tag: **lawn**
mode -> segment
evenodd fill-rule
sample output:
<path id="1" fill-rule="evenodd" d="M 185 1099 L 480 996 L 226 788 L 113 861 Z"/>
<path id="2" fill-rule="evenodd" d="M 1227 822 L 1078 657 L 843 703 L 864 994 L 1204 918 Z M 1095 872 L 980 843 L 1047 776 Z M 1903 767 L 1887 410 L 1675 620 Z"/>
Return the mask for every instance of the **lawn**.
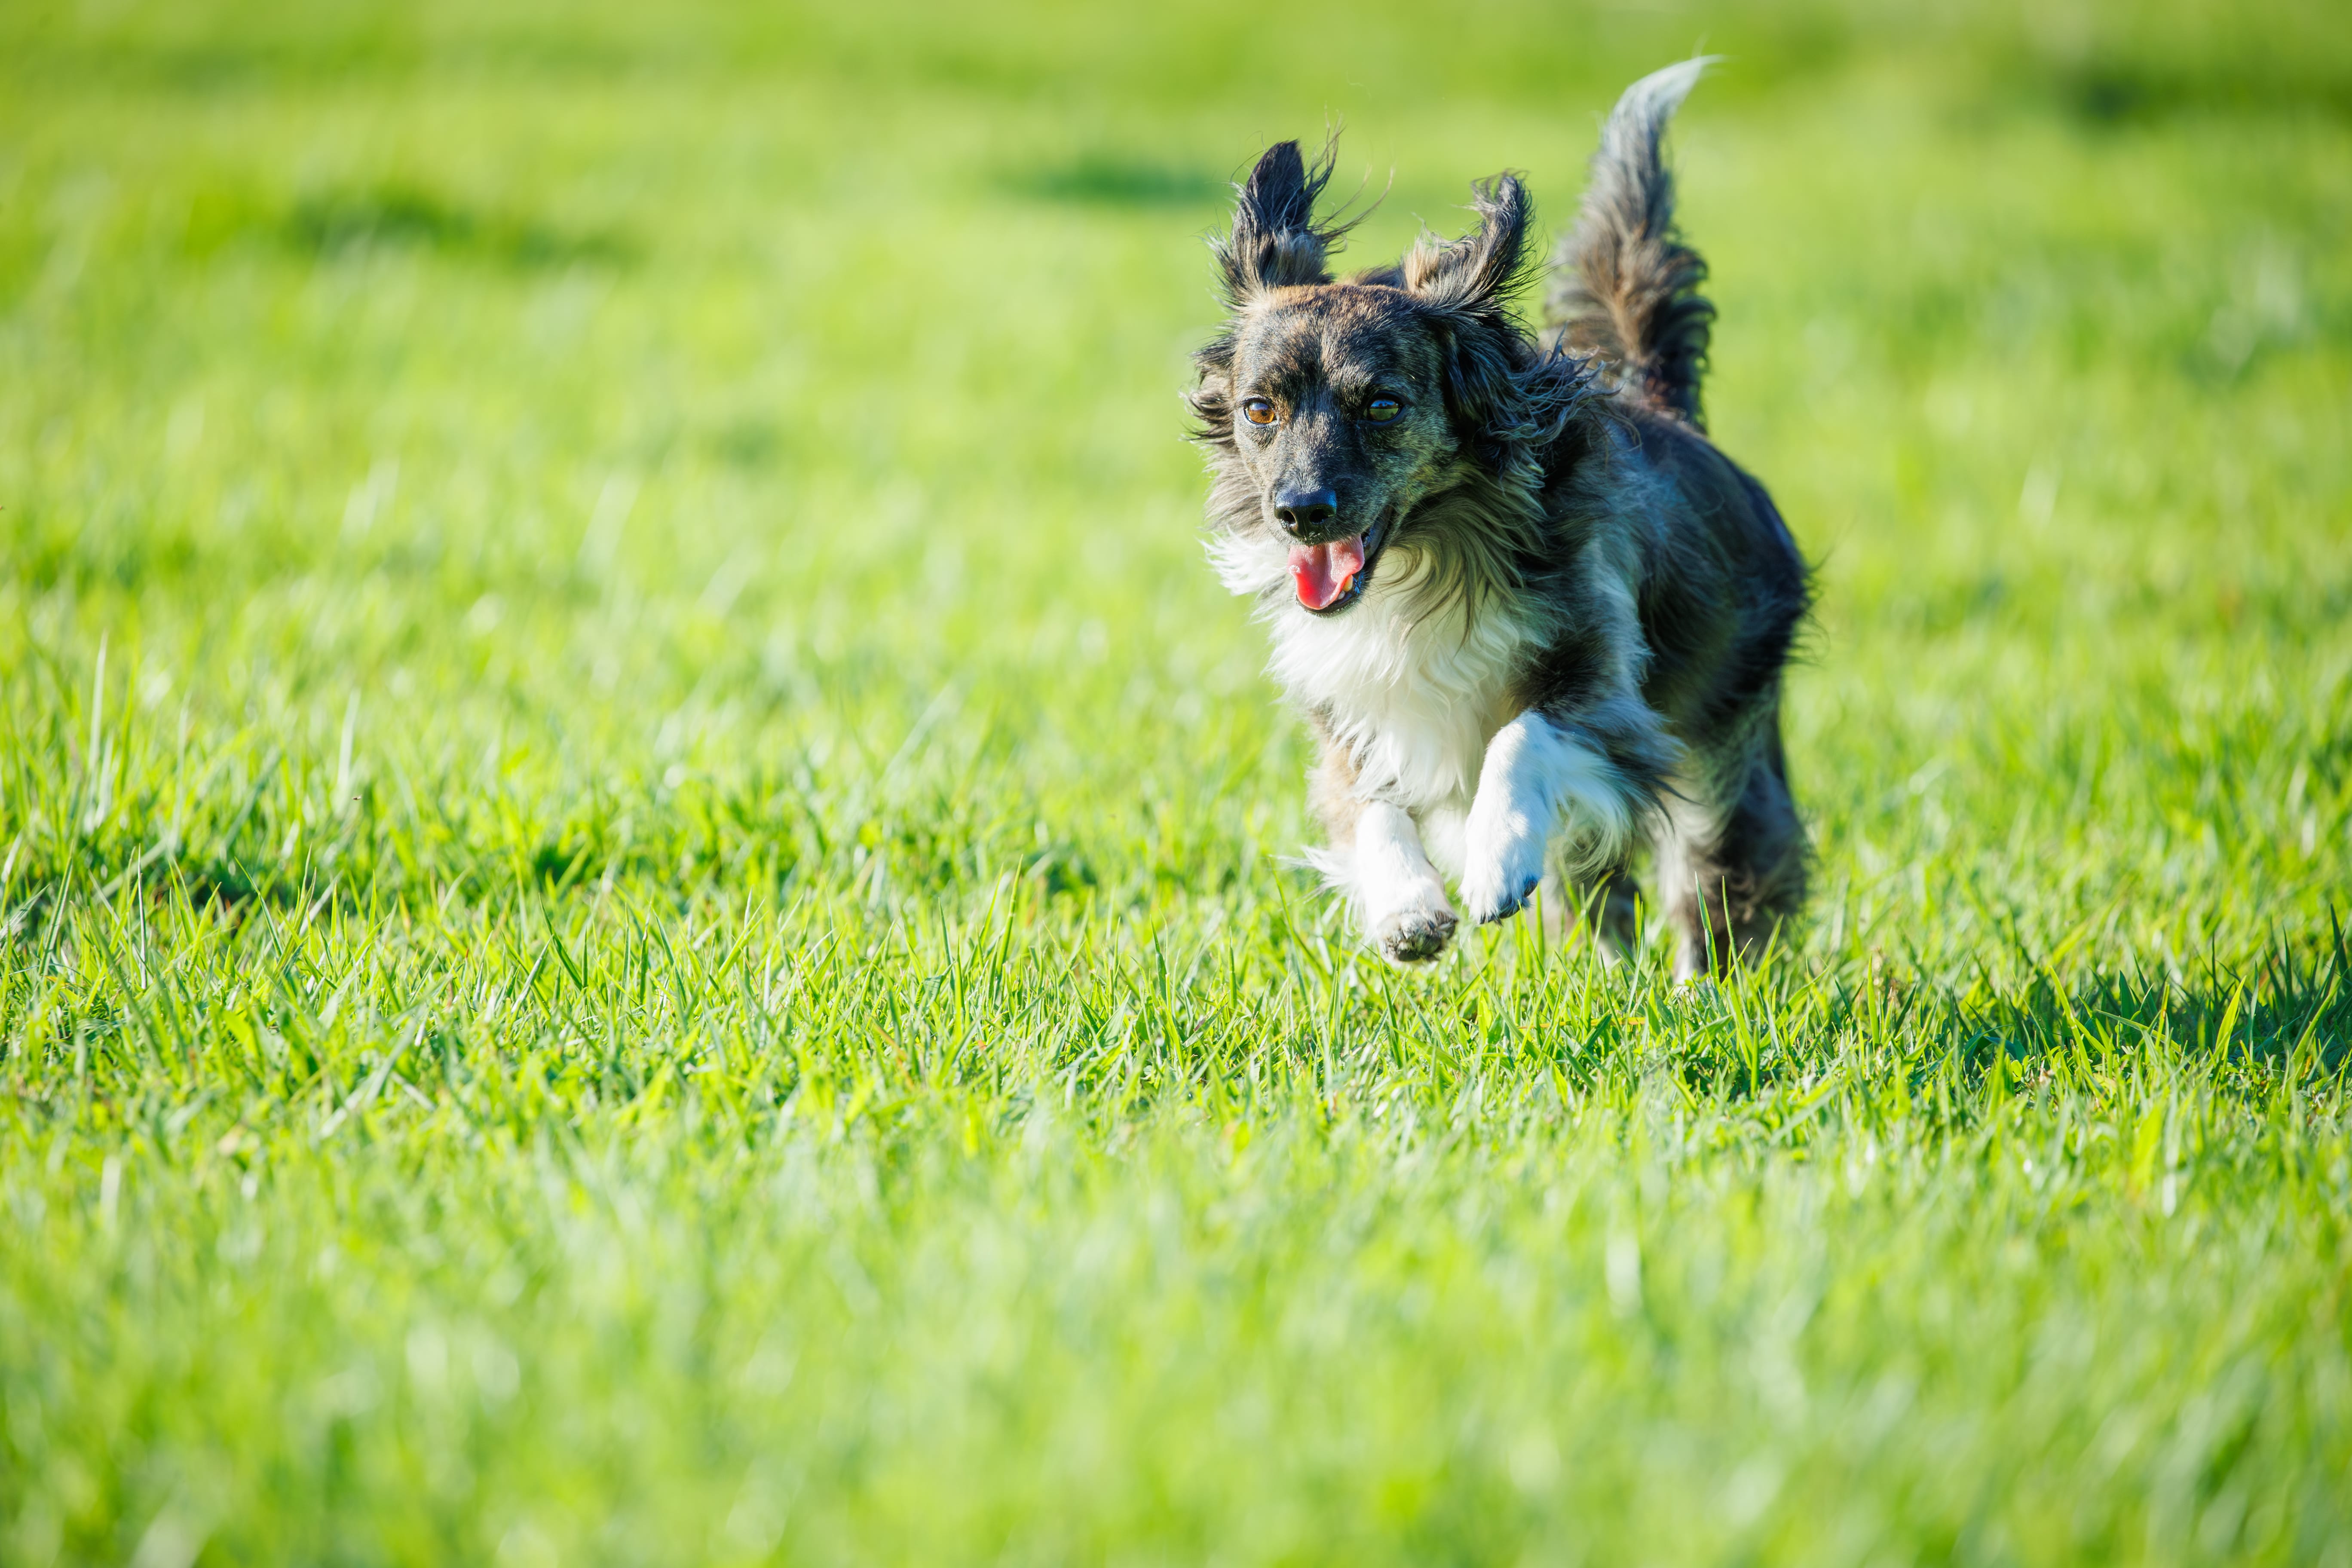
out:
<path id="1" fill-rule="evenodd" d="M 90 5 L 0 7 L 0 1563 L 2352 1563 L 2352 39 L 2334 0 L 2182 4 L 1140 7 Z M 1411 973 L 1369 956 L 1303 869 L 1305 738 L 1261 674 L 1265 642 L 1202 559 L 1202 470 L 1178 394 L 1215 316 L 1206 250 L 1231 175 L 1268 142 L 1342 123 L 1341 187 L 1387 196 L 1352 244 L 1366 261 L 1464 217 L 1469 179 L 1515 166 L 1558 225 L 1615 89 L 1698 46 L 1730 57 L 1680 123 L 1686 227 L 1715 266 L 1714 430 L 1771 488 L 1819 571 L 1820 608 L 1789 696 L 1791 772 L 1820 854 L 1811 915 L 1788 949 L 1722 986 L 1676 990 L 1659 947 L 1612 968 L 1512 921 Z"/>

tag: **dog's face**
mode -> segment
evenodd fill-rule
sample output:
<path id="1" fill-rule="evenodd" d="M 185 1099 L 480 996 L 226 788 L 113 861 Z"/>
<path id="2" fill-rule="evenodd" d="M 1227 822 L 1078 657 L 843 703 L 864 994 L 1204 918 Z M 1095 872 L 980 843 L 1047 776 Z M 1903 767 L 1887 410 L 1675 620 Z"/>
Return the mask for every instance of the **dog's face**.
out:
<path id="1" fill-rule="evenodd" d="M 1408 293 L 1391 286 L 1345 284 L 1278 289 L 1244 310 L 1237 321 L 1225 404 L 1233 410 L 1233 454 L 1258 491 L 1262 526 L 1286 541 L 1297 604 L 1315 614 L 1335 615 L 1353 605 L 1369 586 L 1381 551 L 1415 503 L 1445 483 L 1459 448 L 1446 404 L 1442 345 Z"/>
<path id="2" fill-rule="evenodd" d="M 1329 172 L 1328 159 L 1309 171 L 1296 143 L 1281 143 L 1262 157 L 1241 193 L 1231 237 L 1219 249 L 1234 313 L 1224 334 L 1199 355 L 1200 384 L 1192 399 L 1224 471 L 1220 507 L 1228 528 L 1259 533 L 1285 549 L 1297 605 L 1312 615 L 1339 615 L 1364 596 L 1381 559 L 1424 500 L 1456 483 L 1494 425 L 1507 422 L 1515 373 L 1533 352 L 1504 304 L 1518 269 L 1528 212 L 1517 183 L 1507 175 L 1477 191 L 1481 226 L 1456 243 L 1423 242 L 1398 266 L 1334 283 L 1323 261 L 1343 226 L 1315 225 L 1311 207 Z"/>

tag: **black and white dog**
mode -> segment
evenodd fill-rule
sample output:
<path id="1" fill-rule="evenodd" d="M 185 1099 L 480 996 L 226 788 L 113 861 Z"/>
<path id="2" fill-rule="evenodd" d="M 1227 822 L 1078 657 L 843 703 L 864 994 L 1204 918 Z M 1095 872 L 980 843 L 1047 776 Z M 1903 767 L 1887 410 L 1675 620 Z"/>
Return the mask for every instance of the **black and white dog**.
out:
<path id="1" fill-rule="evenodd" d="M 1200 355 L 1192 402 L 1212 460 L 1213 556 L 1228 586 L 1256 600 L 1275 644 L 1271 671 L 1305 712 L 1321 744 L 1310 787 L 1328 843 L 1311 856 L 1391 960 L 1427 960 L 1444 950 L 1461 915 L 1483 923 L 1513 915 L 1546 883 L 1550 909 L 1583 909 L 1612 948 L 1635 937 L 1631 855 L 1652 843 L 1659 904 L 1677 933 L 1677 973 L 1693 977 L 1754 952 L 1802 901 L 1808 847 L 1786 781 L 1779 720 L 1781 670 L 1808 603 L 1808 570 L 1766 491 L 1705 437 L 1698 386 L 1714 309 L 1696 293 L 1705 264 L 1678 240 L 1660 138 L 1705 62 L 1660 70 L 1627 89 L 1607 123 L 1578 222 L 1559 249 L 1541 336 L 1520 324 L 1510 300 L 1528 278 L 1528 200 L 1508 173 L 1475 187 L 1478 226 L 1457 242 L 1425 238 L 1398 263 L 1334 280 L 1326 259 L 1348 225 L 1315 215 L 1332 155 L 1309 167 L 1295 142 L 1268 149 L 1241 189 L 1230 236 L 1216 247 L 1232 317 Z"/>

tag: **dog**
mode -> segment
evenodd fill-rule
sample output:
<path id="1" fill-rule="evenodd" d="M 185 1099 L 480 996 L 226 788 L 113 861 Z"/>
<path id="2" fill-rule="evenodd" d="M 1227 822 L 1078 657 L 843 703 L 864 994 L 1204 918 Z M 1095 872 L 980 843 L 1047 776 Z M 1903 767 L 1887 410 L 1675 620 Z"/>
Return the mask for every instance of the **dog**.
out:
<path id="1" fill-rule="evenodd" d="M 1209 455 L 1211 558 L 1227 587 L 1254 600 L 1272 636 L 1271 674 L 1304 714 L 1319 746 L 1308 787 L 1327 843 L 1307 855 L 1385 957 L 1400 964 L 1437 958 L 1459 925 L 1512 917 L 1544 888 L 1547 909 L 1571 911 L 1611 955 L 1638 939 L 1633 855 L 1647 845 L 1682 979 L 1755 959 L 1804 900 L 1809 847 L 1788 784 L 1780 720 L 1783 669 L 1810 605 L 1809 568 L 1765 489 L 1706 438 L 1699 394 L 1715 310 L 1698 292 L 1706 265 L 1679 237 L 1661 139 L 1707 61 L 1693 59 L 1628 88 L 1605 123 L 1578 219 L 1555 256 L 1541 331 L 1522 324 L 1512 301 L 1532 279 L 1529 198 L 1509 172 L 1473 185 L 1476 226 L 1453 242 L 1426 235 L 1400 262 L 1335 279 L 1328 262 L 1353 222 L 1315 211 L 1337 158 L 1329 145 L 1311 165 L 1295 141 L 1270 147 L 1239 187 L 1230 233 L 1213 241 L 1230 318 L 1195 358 L 1194 434 Z"/>

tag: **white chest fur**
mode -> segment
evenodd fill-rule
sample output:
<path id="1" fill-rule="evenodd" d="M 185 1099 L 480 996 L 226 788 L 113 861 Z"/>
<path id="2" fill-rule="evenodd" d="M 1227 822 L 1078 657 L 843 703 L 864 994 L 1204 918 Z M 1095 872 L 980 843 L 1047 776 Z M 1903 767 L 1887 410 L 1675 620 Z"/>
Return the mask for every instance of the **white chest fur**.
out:
<path id="1" fill-rule="evenodd" d="M 1486 744 L 1514 715 L 1509 686 L 1527 652 L 1529 637 L 1515 618 L 1490 609 L 1467 627 L 1458 606 L 1421 622 L 1408 618 L 1409 593 L 1377 584 L 1360 604 L 1334 617 L 1315 616 L 1287 603 L 1277 605 L 1270 619 L 1274 655 L 1268 670 L 1299 703 L 1320 710 L 1357 765 L 1360 798 L 1392 802 L 1415 813 L 1467 804 L 1476 787 Z"/>

